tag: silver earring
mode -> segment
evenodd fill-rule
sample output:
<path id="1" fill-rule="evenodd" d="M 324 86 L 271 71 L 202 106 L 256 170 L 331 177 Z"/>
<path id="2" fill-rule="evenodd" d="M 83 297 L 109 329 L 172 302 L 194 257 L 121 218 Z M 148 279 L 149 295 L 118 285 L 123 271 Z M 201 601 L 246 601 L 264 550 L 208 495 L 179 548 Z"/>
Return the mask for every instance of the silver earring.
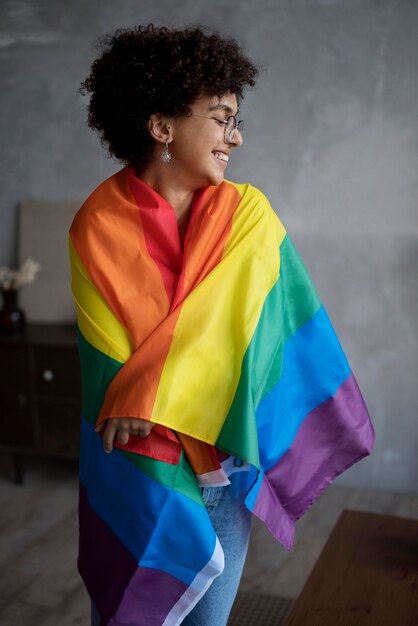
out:
<path id="1" fill-rule="evenodd" d="M 169 163 L 171 160 L 172 156 L 168 148 L 168 141 L 166 141 L 166 143 L 165 148 L 161 154 L 161 160 L 165 163 Z"/>

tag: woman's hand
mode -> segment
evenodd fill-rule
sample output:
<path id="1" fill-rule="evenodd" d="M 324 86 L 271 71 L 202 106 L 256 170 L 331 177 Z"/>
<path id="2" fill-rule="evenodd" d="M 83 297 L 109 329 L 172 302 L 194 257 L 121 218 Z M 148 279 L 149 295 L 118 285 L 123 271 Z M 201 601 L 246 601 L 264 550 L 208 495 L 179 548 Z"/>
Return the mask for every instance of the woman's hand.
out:
<path id="1" fill-rule="evenodd" d="M 113 443 L 116 435 L 117 442 L 121 445 L 126 445 L 129 439 L 129 435 L 136 435 L 144 438 L 148 436 L 155 423 L 142 419 L 125 417 L 127 418 L 110 418 L 104 421 L 98 426 L 95 428 L 96 432 L 101 432 L 104 427 L 103 442 L 104 449 L 106 453 L 110 453 L 113 448 Z"/>

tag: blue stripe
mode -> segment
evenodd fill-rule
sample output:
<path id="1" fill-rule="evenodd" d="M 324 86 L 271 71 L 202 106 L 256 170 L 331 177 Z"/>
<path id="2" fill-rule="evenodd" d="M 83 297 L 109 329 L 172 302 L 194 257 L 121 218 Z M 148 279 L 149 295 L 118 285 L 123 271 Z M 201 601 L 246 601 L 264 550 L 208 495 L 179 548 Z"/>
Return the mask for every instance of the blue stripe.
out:
<path id="1" fill-rule="evenodd" d="M 260 471 L 252 464 L 250 468 L 247 484 L 251 487 L 245 498 L 245 503 L 248 509 L 252 512 L 254 508 L 257 497 L 263 481 L 264 476 L 264 472 Z"/>
<path id="2" fill-rule="evenodd" d="M 115 449 L 109 454 L 104 453 L 101 435 L 95 433 L 93 425 L 83 418 L 81 428 L 80 469 L 80 481 L 87 489 L 89 503 L 92 508 L 111 529 L 140 565 L 162 570 L 189 585 L 210 559 L 215 548 L 216 536 L 206 508 L 189 498 L 143 474 Z"/>
<path id="3" fill-rule="evenodd" d="M 265 472 L 272 467 L 290 447 L 303 420 L 315 408 L 334 395 L 343 382 L 349 377 L 351 370 L 324 307 L 322 305 L 315 315 L 292 335 L 285 344 L 282 373 L 279 382 L 259 404 L 256 415 L 261 465 Z"/>

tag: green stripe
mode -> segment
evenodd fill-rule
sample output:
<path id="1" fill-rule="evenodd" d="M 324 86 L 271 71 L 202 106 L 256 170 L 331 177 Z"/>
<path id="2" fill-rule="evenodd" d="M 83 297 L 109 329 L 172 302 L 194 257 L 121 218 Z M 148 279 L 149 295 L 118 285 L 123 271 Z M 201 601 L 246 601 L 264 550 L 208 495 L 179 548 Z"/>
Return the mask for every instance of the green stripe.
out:
<path id="1" fill-rule="evenodd" d="M 280 248 L 281 263 L 280 272 L 280 281 L 282 282 L 283 302 L 283 336 L 285 342 L 318 311 L 321 305 L 319 297 L 304 265 L 289 235 L 286 235 Z"/>
<path id="2" fill-rule="evenodd" d="M 229 453 L 238 456 L 259 467 L 258 447 L 255 412 L 261 400 L 278 382 L 280 378 L 284 348 L 287 340 L 316 313 L 320 306 L 320 300 L 305 268 L 289 236 L 286 235 L 280 247 L 280 276 L 266 298 L 257 327 L 244 357 L 240 380 L 234 399 L 223 427 L 215 445 Z"/>
<path id="3" fill-rule="evenodd" d="M 77 333 L 82 383 L 82 413 L 85 419 L 94 424 L 96 422 L 103 404 L 105 393 L 110 383 L 121 367 L 123 363 L 117 361 L 93 347 L 84 337 L 78 327 Z"/>
<path id="4" fill-rule="evenodd" d="M 137 468 L 146 475 L 161 483 L 194 500 L 203 506 L 203 502 L 201 496 L 199 487 L 194 473 L 185 456 L 184 451 L 182 451 L 179 463 L 175 465 L 161 461 L 125 450 L 117 449 L 113 449 L 124 456 Z"/>
<path id="5" fill-rule="evenodd" d="M 107 388 L 118 371 L 122 367 L 123 363 L 117 361 L 98 350 L 87 341 L 79 329 L 77 333 L 80 359 L 82 382 L 82 412 L 85 419 L 94 424 L 99 415 Z M 134 466 L 146 475 L 160 483 L 172 488 L 195 501 L 203 506 L 201 495 L 195 476 L 182 450 L 179 463 L 175 465 L 154 459 L 115 447 L 112 454 L 121 454 Z"/>

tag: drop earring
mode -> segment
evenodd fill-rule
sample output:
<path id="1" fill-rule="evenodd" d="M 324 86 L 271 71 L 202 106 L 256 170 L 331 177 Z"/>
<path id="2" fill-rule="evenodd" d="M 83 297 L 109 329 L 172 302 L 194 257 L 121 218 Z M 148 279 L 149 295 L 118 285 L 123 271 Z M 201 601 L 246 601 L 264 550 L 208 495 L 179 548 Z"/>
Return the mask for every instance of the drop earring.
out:
<path id="1" fill-rule="evenodd" d="M 172 156 L 168 148 L 168 141 L 166 141 L 166 143 L 165 148 L 161 154 L 161 160 L 165 163 L 169 163 L 171 160 Z"/>

